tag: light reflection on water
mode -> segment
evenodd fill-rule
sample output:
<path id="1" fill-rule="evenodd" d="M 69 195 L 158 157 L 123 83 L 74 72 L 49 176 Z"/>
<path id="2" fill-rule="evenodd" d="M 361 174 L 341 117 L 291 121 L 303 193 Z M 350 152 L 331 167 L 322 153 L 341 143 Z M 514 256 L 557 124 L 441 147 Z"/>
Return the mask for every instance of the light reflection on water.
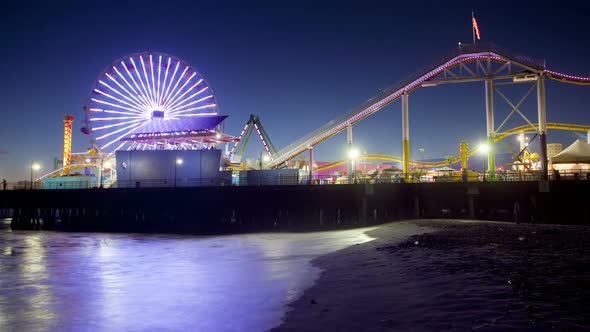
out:
<path id="1" fill-rule="evenodd" d="M 203 331 L 263 331 L 279 324 L 287 303 L 298 297 L 304 289 L 312 285 L 320 271 L 309 264 L 311 258 L 372 239 L 363 233 L 368 229 L 298 234 L 257 234 L 211 237 L 127 234 L 32 232 L 14 232 L 0 228 L 0 331 L 70 331 L 75 330 L 104 331 L 160 331 L 164 330 Z"/>

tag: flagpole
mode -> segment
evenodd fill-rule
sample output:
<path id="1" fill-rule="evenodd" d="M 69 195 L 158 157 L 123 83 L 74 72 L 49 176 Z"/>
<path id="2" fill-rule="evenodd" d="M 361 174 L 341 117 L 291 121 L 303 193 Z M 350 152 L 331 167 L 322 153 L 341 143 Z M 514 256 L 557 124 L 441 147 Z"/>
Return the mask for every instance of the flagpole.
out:
<path id="1" fill-rule="evenodd" d="M 472 28 L 473 46 L 475 47 L 475 27 L 473 22 L 474 18 L 474 13 L 472 10 L 472 18 L 471 22 Z"/>

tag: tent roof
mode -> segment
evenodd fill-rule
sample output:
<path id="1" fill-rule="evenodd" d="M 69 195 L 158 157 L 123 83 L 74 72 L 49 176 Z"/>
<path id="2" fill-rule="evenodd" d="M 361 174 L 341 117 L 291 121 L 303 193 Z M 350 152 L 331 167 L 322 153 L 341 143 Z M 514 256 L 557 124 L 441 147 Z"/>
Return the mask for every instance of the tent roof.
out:
<path id="1" fill-rule="evenodd" d="M 448 166 L 444 166 L 442 167 L 431 169 L 434 171 L 454 171 L 456 170 Z"/>
<path id="2" fill-rule="evenodd" d="M 553 164 L 568 163 L 590 163 L 590 144 L 586 143 L 579 139 L 572 144 L 561 152 L 550 159 Z"/>

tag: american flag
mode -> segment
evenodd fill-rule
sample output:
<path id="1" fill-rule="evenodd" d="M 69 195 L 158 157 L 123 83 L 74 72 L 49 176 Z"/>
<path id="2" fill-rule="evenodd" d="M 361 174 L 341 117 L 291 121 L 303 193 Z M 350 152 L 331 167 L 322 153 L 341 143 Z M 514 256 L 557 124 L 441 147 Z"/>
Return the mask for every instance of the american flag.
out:
<path id="1" fill-rule="evenodd" d="M 480 40 L 480 32 L 476 18 L 473 16 L 472 15 L 472 20 L 473 28 L 475 32 L 475 34 L 478 40 Z"/>

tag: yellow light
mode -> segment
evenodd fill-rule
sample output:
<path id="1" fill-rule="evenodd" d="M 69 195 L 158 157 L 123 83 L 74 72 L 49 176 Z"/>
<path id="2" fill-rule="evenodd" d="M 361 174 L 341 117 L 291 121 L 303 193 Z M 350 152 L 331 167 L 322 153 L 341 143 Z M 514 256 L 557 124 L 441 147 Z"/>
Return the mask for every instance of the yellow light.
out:
<path id="1" fill-rule="evenodd" d="M 40 169 L 41 166 L 37 163 L 33 163 L 31 167 L 32 167 L 32 169 L 36 171 Z"/>

